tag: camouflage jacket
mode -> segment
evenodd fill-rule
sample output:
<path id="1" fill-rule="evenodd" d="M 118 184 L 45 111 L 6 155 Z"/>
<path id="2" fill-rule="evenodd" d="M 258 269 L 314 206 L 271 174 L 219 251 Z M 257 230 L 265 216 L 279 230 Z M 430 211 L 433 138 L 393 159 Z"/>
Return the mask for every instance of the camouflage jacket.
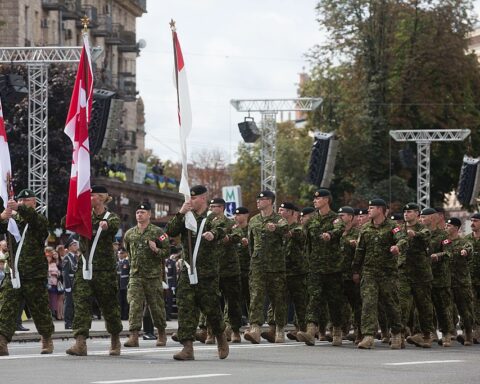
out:
<path id="1" fill-rule="evenodd" d="M 108 224 L 108 228 L 106 230 L 102 230 L 96 247 L 92 264 L 94 276 L 96 271 L 115 271 L 117 263 L 116 256 L 113 247 L 114 237 L 118 230 L 120 225 L 119 217 L 111 211 L 109 216 L 106 220 Z M 104 221 L 105 211 L 98 216 L 92 209 L 92 238 L 89 239 L 80 235 L 80 249 L 82 254 L 87 262 L 89 257 L 91 248 L 95 237 L 99 227 L 99 222 Z M 83 265 L 83 261 L 80 257 L 78 264 L 78 270 L 81 270 Z"/>
<path id="2" fill-rule="evenodd" d="M 286 261 L 286 276 L 292 276 L 303 275 L 307 273 L 306 262 L 304 250 L 305 242 L 305 235 L 302 227 L 299 223 L 294 223 L 289 226 L 289 230 L 286 234 L 284 240 L 284 249 Z"/>
<path id="3" fill-rule="evenodd" d="M 125 234 L 124 239 L 124 245 L 129 255 L 130 273 L 130 277 L 153 278 L 164 278 L 164 260 L 169 256 L 170 246 L 169 239 L 162 229 L 157 226 L 150 223 L 142 232 L 137 226 L 129 229 Z M 154 241 L 159 251 L 156 253 L 152 251 L 149 245 L 149 241 Z"/>
<path id="4" fill-rule="evenodd" d="M 430 230 L 420 223 L 416 223 L 414 226 L 406 228 L 404 225 L 395 227 L 395 236 L 400 253 L 397 257 L 398 269 L 410 282 L 431 282 L 433 279 L 431 268 L 431 260 L 428 251 L 431 237 Z M 407 236 L 407 229 L 415 231 L 415 236 L 411 238 Z"/>
<path id="5" fill-rule="evenodd" d="M 239 256 L 235 248 L 235 244 L 231 240 L 231 232 L 235 222 L 225 216 L 222 216 L 217 219 L 222 222 L 222 226 L 225 228 L 225 232 L 226 236 L 222 239 L 219 239 L 217 247 L 215 247 L 214 252 L 218 252 L 220 275 L 222 277 L 236 276 L 240 275 L 240 265 Z"/>
<path id="6" fill-rule="evenodd" d="M 432 253 L 437 255 L 438 259 L 437 261 L 433 260 L 431 262 L 432 274 L 433 276 L 432 287 L 442 288 L 451 286 L 451 277 L 450 262 L 448 254 L 449 253 L 443 252 L 443 246 L 442 242 L 447 238 L 447 234 L 445 230 L 441 229 L 436 229 L 431 231 L 431 238 L 428 252 L 431 257 Z"/>
<path id="7" fill-rule="evenodd" d="M 209 241 L 201 239 L 199 250 L 197 255 L 196 264 L 197 276 L 200 278 L 218 278 L 219 274 L 219 264 L 218 253 L 213 251 L 217 245 L 217 240 L 225 237 L 225 231 L 223 227 L 223 223 L 212 215 L 207 216 L 207 210 L 200 215 L 194 212 L 193 213 L 197 222 L 197 228 L 199 229 L 203 219 L 207 218 L 204 226 L 203 233 L 212 232 L 215 240 Z M 191 245 L 192 258 L 197 237 L 194 233 L 188 230 L 185 226 L 185 215 L 181 213 L 177 213 L 168 223 L 166 227 L 166 233 L 171 237 L 175 237 L 180 235 L 183 248 L 182 253 L 182 258 L 189 263 L 189 248 Z M 189 245 L 189 231 L 191 234 L 191 241 Z"/>
<path id="8" fill-rule="evenodd" d="M 470 234 L 464 237 L 472 244 L 473 249 L 472 258 L 471 256 L 469 265 L 472 283 L 472 285 L 480 285 L 480 238 L 475 238 L 471 232 Z"/>
<path id="9" fill-rule="evenodd" d="M 242 245 L 242 238 L 248 238 L 248 226 L 243 228 L 238 227 L 235 224 L 232 228 L 231 234 L 229 235 L 230 239 L 234 245 L 235 250 L 239 258 L 241 274 L 247 274 L 250 270 L 250 263 L 251 259 L 248 245 Z"/>
<path id="10" fill-rule="evenodd" d="M 342 263 L 343 279 L 346 280 L 351 280 L 353 271 L 352 270 L 352 265 L 355 254 L 355 248 L 357 247 L 351 245 L 350 242 L 352 240 L 357 240 L 359 233 L 359 228 L 353 226 L 347 233 L 343 233 L 342 237 L 341 237 L 339 246 L 340 251 L 343 256 L 343 265 Z"/>
<path id="11" fill-rule="evenodd" d="M 465 238 L 458 238 L 453 240 L 447 239 L 443 241 L 443 251 L 448 253 L 451 269 L 452 286 L 471 286 L 471 279 L 469 267 L 469 260 L 472 256 L 473 248 L 469 240 Z M 467 251 L 467 256 L 461 256 L 461 250 L 464 249 Z"/>
<path id="12" fill-rule="evenodd" d="M 337 220 L 337 214 L 331 211 L 324 215 L 321 215 L 317 212 L 309 221 L 305 226 L 306 238 L 306 252 L 309 258 L 308 260 L 309 272 L 313 272 L 325 274 L 341 272 L 343 263 L 343 256 L 339 251 L 339 241 L 344 228 L 344 223 Z M 324 241 L 320 235 L 328 232 L 331 236 L 330 241 Z"/>
<path id="13" fill-rule="evenodd" d="M 394 230 L 397 224 L 391 220 L 387 219 L 377 227 L 371 222 L 364 224 L 360 230 L 360 232 L 355 253 L 352 269 L 354 273 L 358 273 L 383 276 L 397 276 L 398 272 L 397 259 L 390 251 L 390 247 L 395 245 Z"/>
<path id="14" fill-rule="evenodd" d="M 45 241 L 48 236 L 48 220 L 33 208 L 19 205 L 18 210 L 14 217 L 19 229 L 21 236 L 27 223 L 28 227 L 26 232 L 24 242 L 18 260 L 18 269 L 20 276 L 20 281 L 25 280 L 41 278 L 47 278 L 48 272 L 48 266 L 44 251 L 44 247 Z M 13 251 L 13 255 L 8 254 L 7 265 L 13 265 L 13 258 L 16 252 L 18 244 L 12 236 Z M 0 233 L 7 233 L 8 220 L 0 223 Z"/>
<path id="15" fill-rule="evenodd" d="M 251 267 L 266 272 L 285 272 L 286 268 L 285 263 L 285 254 L 283 250 L 283 236 L 288 230 L 288 223 L 277 213 L 273 213 L 269 216 L 263 217 L 259 214 L 253 216 L 248 225 L 248 236 L 251 255 Z M 276 223 L 276 228 L 274 232 L 270 231 L 266 228 L 267 223 Z"/>

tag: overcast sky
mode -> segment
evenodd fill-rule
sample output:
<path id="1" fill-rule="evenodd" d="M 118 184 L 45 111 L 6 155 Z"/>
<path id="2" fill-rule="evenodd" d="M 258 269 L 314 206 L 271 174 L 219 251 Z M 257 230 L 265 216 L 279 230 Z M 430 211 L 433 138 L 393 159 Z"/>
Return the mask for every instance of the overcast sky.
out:
<path id="1" fill-rule="evenodd" d="M 297 98 L 297 87 L 300 72 L 309 67 L 304 54 L 322 39 L 316 19 L 315 6 L 318 0 L 147 0 L 147 13 L 137 20 L 137 39 L 144 39 L 147 43 L 137 62 L 137 88 L 145 103 L 146 123 L 146 146 L 162 159 L 179 160 L 178 123 L 176 113 L 176 95 L 173 83 L 173 60 L 172 39 L 169 23 L 172 18 L 176 21 L 177 31 L 184 56 L 189 83 L 193 120 L 193 129 L 188 141 L 188 159 L 201 150 L 217 148 L 225 151 L 227 162 L 234 162 L 238 143 L 242 141 L 237 125 L 246 115 L 236 112 L 230 103 L 231 99 Z M 480 9 L 480 0 L 476 2 L 476 9 Z M 253 115 L 258 121 L 259 115 Z"/>

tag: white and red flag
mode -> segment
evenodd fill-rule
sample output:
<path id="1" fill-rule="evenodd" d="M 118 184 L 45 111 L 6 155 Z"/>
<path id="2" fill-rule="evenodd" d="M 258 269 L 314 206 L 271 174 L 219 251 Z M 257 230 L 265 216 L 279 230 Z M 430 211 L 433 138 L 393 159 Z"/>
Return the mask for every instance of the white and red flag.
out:
<path id="1" fill-rule="evenodd" d="M 66 229 L 70 230 L 91 240 L 92 234 L 91 209 L 90 174 L 90 157 L 88 131 L 88 125 L 90 121 L 91 115 L 93 96 L 93 77 L 88 36 L 84 33 L 83 40 L 83 46 L 67 118 L 64 132 L 71 139 L 73 146 L 73 153 L 66 220 Z"/>
<path id="2" fill-rule="evenodd" d="M 7 138 L 3 114 L 2 104 L 0 99 L 0 197 L 3 199 L 5 207 L 9 198 L 9 191 L 8 180 L 11 176 L 11 162 Z M 8 230 L 15 238 L 18 243 L 21 237 L 19 231 L 18 227 L 14 219 L 10 218 L 8 224 Z"/>

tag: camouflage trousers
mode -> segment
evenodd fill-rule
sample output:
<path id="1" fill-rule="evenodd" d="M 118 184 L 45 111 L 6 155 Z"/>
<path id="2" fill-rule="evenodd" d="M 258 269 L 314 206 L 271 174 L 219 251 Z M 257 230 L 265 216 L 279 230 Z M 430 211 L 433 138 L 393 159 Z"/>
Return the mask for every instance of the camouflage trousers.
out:
<path id="1" fill-rule="evenodd" d="M 360 288 L 358 284 L 356 284 L 351 280 L 344 280 L 343 283 L 344 296 L 346 298 L 344 306 L 344 325 L 343 327 L 344 331 L 350 330 L 350 326 L 353 312 L 353 324 L 355 331 L 360 332 L 361 330 L 361 314 L 362 306 L 360 292 Z"/>
<path id="2" fill-rule="evenodd" d="M 474 302 L 473 300 L 474 316 L 474 327 L 479 330 L 480 330 L 480 285 L 472 285 L 472 290 L 473 296 Z"/>
<path id="3" fill-rule="evenodd" d="M 378 328 L 378 306 L 380 301 L 384 309 L 393 334 L 397 334 L 402 331 L 401 318 L 401 311 L 397 292 L 398 290 L 398 282 L 396 277 L 392 276 L 380 276 L 374 273 L 368 274 L 363 273 L 360 286 L 362 303 L 362 310 L 361 323 L 362 335 L 367 336 L 372 336 L 376 335 Z"/>
<path id="4" fill-rule="evenodd" d="M 156 278 L 152 278 L 130 277 L 128 286 L 127 299 L 130 307 L 129 314 L 129 331 L 140 331 L 142 327 L 142 322 L 145 304 L 150 310 L 154 327 L 162 330 L 166 328 L 166 315 L 163 291 L 162 281 L 160 277 Z"/>
<path id="5" fill-rule="evenodd" d="M 249 314 L 250 296 L 249 279 L 249 272 L 245 271 L 241 271 L 241 291 L 242 289 L 241 298 L 241 302 L 242 312 L 243 310 L 248 318 Z"/>
<path id="6" fill-rule="evenodd" d="M 50 309 L 48 303 L 48 294 L 46 286 L 46 279 L 21 280 L 21 287 L 18 289 L 13 289 L 9 274 L 6 274 L 0 287 L 0 333 L 10 342 L 16 330 L 16 321 L 22 300 L 25 300 L 25 303 L 29 310 L 39 334 L 45 337 L 50 337 L 54 331 L 54 326 Z"/>
<path id="7" fill-rule="evenodd" d="M 439 330 L 443 333 L 441 334 L 452 333 L 454 330 L 454 325 L 452 319 L 452 296 L 450 287 L 432 287 L 432 302 L 434 306 L 436 315 L 436 319 L 438 324 Z"/>
<path id="8" fill-rule="evenodd" d="M 272 306 L 274 323 L 280 327 L 284 327 L 286 324 L 287 311 L 286 298 L 286 277 L 284 272 L 263 272 L 253 268 L 250 273 L 250 294 L 251 298 L 250 303 L 250 324 L 262 325 L 265 321 L 264 314 L 264 308 L 265 298 L 267 295 Z"/>
<path id="9" fill-rule="evenodd" d="M 211 326 L 213 334 L 216 335 L 224 331 L 225 325 L 221 309 L 220 302 L 219 283 L 218 278 L 199 278 L 198 284 L 194 285 L 190 285 L 187 269 L 184 267 L 179 277 L 176 293 L 176 299 L 178 310 L 178 338 L 180 342 L 189 340 L 194 341 L 196 329 L 199 322 L 200 312 L 208 319 L 208 325 Z"/>
<path id="10" fill-rule="evenodd" d="M 322 330 L 325 319 L 320 323 L 321 317 L 326 316 L 326 311 L 322 309 L 322 304 L 326 303 L 333 327 L 341 327 L 344 322 L 343 314 L 345 299 L 343 289 L 343 277 L 341 272 L 329 274 L 310 273 L 308 277 L 307 290 L 308 288 L 308 301 L 306 317 L 306 322 L 318 324 Z"/>
<path id="11" fill-rule="evenodd" d="M 106 330 L 112 335 L 118 335 L 123 329 L 120 317 L 120 307 L 117 295 L 118 293 L 117 279 L 115 271 L 93 271 L 93 276 L 92 280 L 83 280 L 82 269 L 80 267 L 76 273 L 73 288 L 74 313 L 73 328 L 73 333 L 74 337 L 80 336 L 89 337 L 89 331 L 91 327 L 92 317 L 92 305 L 95 298 L 106 322 Z"/>
<path id="12" fill-rule="evenodd" d="M 431 297 L 431 282 L 412 282 L 407 277 L 400 273 L 398 287 L 401 315 L 401 322 L 405 327 L 409 322 L 412 312 L 416 309 L 421 332 L 424 333 L 434 332 L 433 323 L 433 309 Z M 410 328 L 414 333 L 415 324 L 413 323 Z"/>
<path id="13" fill-rule="evenodd" d="M 242 288 L 240 275 L 233 275 L 235 276 L 219 277 L 219 289 L 224 301 L 224 322 L 231 327 L 233 331 L 238 332 L 241 326 L 242 315 L 241 300 L 241 296 Z"/>
<path id="14" fill-rule="evenodd" d="M 469 331 L 473 329 L 474 317 L 472 288 L 471 285 L 456 285 L 452 287 L 453 298 L 459 313 L 461 320 L 466 331 Z"/>

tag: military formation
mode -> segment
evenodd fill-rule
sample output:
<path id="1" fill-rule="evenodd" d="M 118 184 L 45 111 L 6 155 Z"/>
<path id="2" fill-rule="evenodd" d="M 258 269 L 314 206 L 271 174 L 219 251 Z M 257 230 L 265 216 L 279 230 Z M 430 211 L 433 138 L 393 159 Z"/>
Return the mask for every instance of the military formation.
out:
<path id="1" fill-rule="evenodd" d="M 242 343 L 241 324 L 247 318 L 249 324 L 243 335 L 244 340 L 257 345 L 263 339 L 273 343 L 285 343 L 285 337 L 314 347 L 317 339 L 338 347 L 349 341 L 361 349 L 374 349 L 376 337 L 394 349 L 404 349 L 407 344 L 429 349 L 434 342 L 449 348 L 453 341 L 469 346 L 480 341 L 480 213 L 471 214 L 471 234 L 460 236 L 462 223 L 456 216 L 446 220 L 443 209 L 421 208 L 415 203 L 406 204 L 401 215 L 391 215 L 387 203 L 379 198 L 368 201 L 368 210 L 345 206 L 333 211 L 331 191 L 320 187 L 313 195 L 313 206 L 301 209 L 291 202 L 282 202 L 275 211 L 275 193 L 264 190 L 257 195 L 258 213 L 249 219 L 249 211 L 243 207 L 237 207 L 233 220 L 225 216 L 225 201 L 221 198 L 209 199 L 207 188 L 199 184 L 190 189 L 191 199 L 185 202 L 163 230 L 151 222 L 151 205 L 146 201 L 136 207 L 136 225 L 125 233 L 123 243 L 128 255 L 130 269 L 127 296 L 129 307 L 129 336 L 123 347 L 138 348 L 143 315 L 148 309 L 157 332 L 156 347 L 166 346 L 166 316 L 164 300 L 165 266 L 174 237 L 181 244 L 182 256 L 177 265 L 176 303 L 178 308 L 178 332 L 171 336 L 184 347 L 172 357 L 176 360 L 195 360 L 194 341 L 217 345 L 218 358 L 225 359 L 229 354 L 229 343 Z M 104 186 L 94 186 L 91 190 L 93 239 L 80 237 L 79 242 L 69 239 L 66 245 L 73 255 L 79 246 L 82 257 L 77 260 L 66 258 L 66 286 L 70 308 L 69 323 L 76 341 L 65 353 L 85 357 L 91 324 L 91 302 L 96 301 L 104 317 L 107 331 L 111 335 L 110 356 L 118 356 L 121 352 L 120 334 L 122 327 L 116 272 L 116 258 L 113 245 L 120 223 L 119 217 L 106 208 L 111 198 Z M 53 353 L 52 335 L 54 328 L 48 307 L 48 297 L 45 283 L 47 270 L 43 249 L 47 234 L 48 220 L 35 210 L 36 198 L 32 191 L 24 190 L 14 199 L 0 203 L 0 233 L 8 234 L 10 218 L 17 223 L 21 239 L 17 242 L 7 235 L 11 246 L 6 263 L 11 267 L 0 285 L 0 355 L 8 355 L 8 345 L 15 331 L 15 319 L 22 301 L 26 302 L 41 338 L 41 354 Z M 295 328 L 285 334 L 290 315 Z"/>

